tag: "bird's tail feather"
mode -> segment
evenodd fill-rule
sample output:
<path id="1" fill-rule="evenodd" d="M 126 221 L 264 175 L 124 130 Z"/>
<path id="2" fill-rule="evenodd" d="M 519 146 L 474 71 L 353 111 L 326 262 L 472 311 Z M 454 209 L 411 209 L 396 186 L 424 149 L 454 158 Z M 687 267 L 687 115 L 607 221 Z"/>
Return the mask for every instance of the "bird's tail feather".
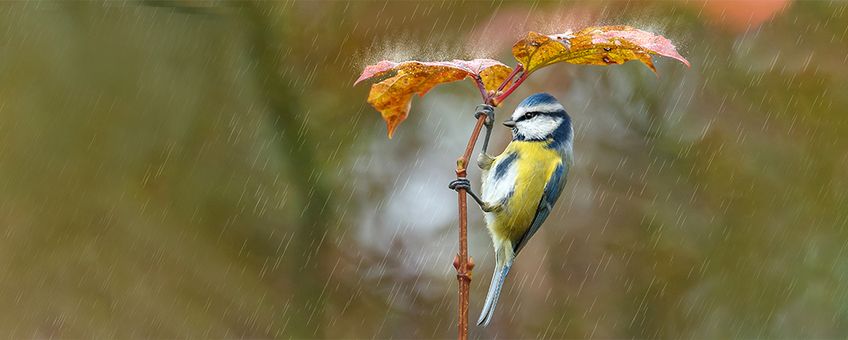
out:
<path id="1" fill-rule="evenodd" d="M 482 312 L 478 320 L 478 326 L 487 326 L 493 317 L 495 308 L 497 304 L 501 289 L 504 282 L 514 261 L 514 257 L 503 254 L 496 250 L 496 265 Z"/>

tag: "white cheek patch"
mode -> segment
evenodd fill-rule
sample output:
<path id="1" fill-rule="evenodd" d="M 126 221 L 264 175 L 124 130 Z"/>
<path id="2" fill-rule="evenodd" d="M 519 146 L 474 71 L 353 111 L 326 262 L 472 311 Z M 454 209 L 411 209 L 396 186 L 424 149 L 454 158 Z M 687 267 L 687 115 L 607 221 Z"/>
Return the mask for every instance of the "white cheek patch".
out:
<path id="1" fill-rule="evenodd" d="M 563 121 L 563 118 L 557 118 L 541 115 L 543 116 L 537 116 L 531 119 L 518 122 L 516 126 L 519 134 L 523 135 L 526 139 L 542 139 L 552 134 L 556 128 L 558 128 Z"/>
<path id="2" fill-rule="evenodd" d="M 547 103 L 543 104 L 540 104 L 529 107 L 517 107 L 512 116 L 512 120 L 516 120 L 528 112 L 547 112 L 564 111 L 564 107 L 559 103 Z"/>

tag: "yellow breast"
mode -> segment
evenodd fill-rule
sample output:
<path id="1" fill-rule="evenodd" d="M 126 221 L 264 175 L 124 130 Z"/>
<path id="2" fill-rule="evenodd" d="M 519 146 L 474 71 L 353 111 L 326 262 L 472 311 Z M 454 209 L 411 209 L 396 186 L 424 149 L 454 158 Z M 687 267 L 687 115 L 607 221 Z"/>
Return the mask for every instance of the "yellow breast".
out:
<path id="1" fill-rule="evenodd" d="M 560 153 L 547 147 L 545 142 L 523 141 L 512 141 L 501 155 L 497 157 L 494 166 L 514 153 L 518 156 L 514 161 L 515 169 L 514 178 L 513 191 L 502 210 L 492 213 L 487 213 L 488 228 L 494 237 L 513 242 L 517 241 L 531 225 L 548 180 L 562 160 Z M 487 175 L 490 180 L 495 180 L 493 168 Z M 492 183 L 484 183 L 484 195 L 487 187 L 492 187 Z"/>

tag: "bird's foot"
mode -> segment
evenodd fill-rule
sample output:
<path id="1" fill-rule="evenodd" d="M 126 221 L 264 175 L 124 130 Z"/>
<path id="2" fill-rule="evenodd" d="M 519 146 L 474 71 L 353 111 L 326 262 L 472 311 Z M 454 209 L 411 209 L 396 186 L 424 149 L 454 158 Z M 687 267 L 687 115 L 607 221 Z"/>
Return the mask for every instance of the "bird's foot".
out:
<path id="1" fill-rule="evenodd" d="M 470 183 L 467 178 L 459 178 L 449 183 L 448 187 L 453 190 L 459 191 L 460 189 L 464 189 L 467 194 L 480 206 L 482 210 L 487 212 L 494 211 L 499 209 L 499 207 L 490 205 L 483 201 L 471 188 Z"/>
<path id="2" fill-rule="evenodd" d="M 481 104 L 477 106 L 474 115 L 475 119 L 479 119 L 481 115 L 486 115 L 486 119 L 484 125 L 489 129 L 493 128 L 494 118 L 494 109 L 491 105 Z"/>
<path id="3" fill-rule="evenodd" d="M 478 155 L 477 162 L 478 167 L 483 170 L 489 170 L 491 167 L 494 161 L 494 157 L 491 156 L 483 152 Z"/>
<path id="4" fill-rule="evenodd" d="M 479 120 L 481 115 L 485 115 L 484 125 L 486 129 L 485 135 L 482 147 L 482 153 L 487 153 L 488 145 L 493 127 L 495 116 L 494 108 L 491 105 L 481 104 L 477 106 L 475 114 L 475 118 Z"/>

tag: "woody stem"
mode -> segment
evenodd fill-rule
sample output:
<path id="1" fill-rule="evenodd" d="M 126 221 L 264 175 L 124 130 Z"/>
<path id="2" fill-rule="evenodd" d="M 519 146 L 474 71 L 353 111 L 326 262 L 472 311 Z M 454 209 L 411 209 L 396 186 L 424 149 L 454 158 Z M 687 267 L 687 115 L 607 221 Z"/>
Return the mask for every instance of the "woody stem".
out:
<path id="1" fill-rule="evenodd" d="M 468 255 L 467 236 L 467 191 L 461 187 L 458 191 L 459 245 L 459 253 L 453 262 L 456 269 L 459 288 L 458 339 L 463 340 L 467 340 L 468 330 L 468 318 L 469 290 L 471 279 L 471 275 L 474 264 Z M 483 126 L 488 116 L 484 114 L 478 117 L 475 125 L 466 147 L 464 154 L 457 161 L 455 172 L 458 179 L 467 177 L 467 164 Z"/>

